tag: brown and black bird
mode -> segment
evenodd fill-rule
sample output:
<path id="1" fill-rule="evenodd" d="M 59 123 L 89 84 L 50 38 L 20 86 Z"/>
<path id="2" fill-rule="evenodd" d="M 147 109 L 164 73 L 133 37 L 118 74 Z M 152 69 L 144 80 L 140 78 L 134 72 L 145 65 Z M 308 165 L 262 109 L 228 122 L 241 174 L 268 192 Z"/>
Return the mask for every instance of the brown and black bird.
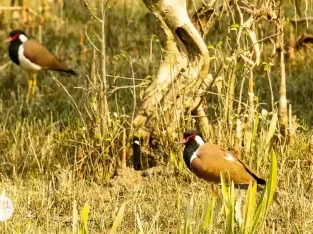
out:
<path id="1" fill-rule="evenodd" d="M 51 70 L 64 72 L 69 74 L 76 75 L 75 71 L 69 68 L 64 62 L 59 60 L 52 54 L 41 44 L 37 41 L 32 39 L 28 39 L 27 35 L 21 30 L 14 30 L 9 34 L 8 42 L 10 42 L 9 51 L 9 56 L 13 62 L 32 74 L 28 81 L 28 90 L 26 98 L 26 102 L 28 102 L 31 95 L 35 94 L 37 79 L 36 77 L 38 72 L 42 70 Z"/>
<path id="2" fill-rule="evenodd" d="M 220 183 L 220 172 L 225 176 L 229 175 L 230 180 L 232 180 L 237 188 L 242 188 L 246 189 L 249 185 L 250 181 L 255 182 L 259 185 L 265 185 L 266 181 L 258 176 L 253 170 L 229 152 L 221 148 L 217 145 L 205 143 L 200 132 L 196 130 L 189 130 L 184 133 L 184 139 L 180 142 L 186 145 L 183 153 L 183 157 L 185 162 L 187 166 L 196 176 L 205 180 L 211 183 Z"/>

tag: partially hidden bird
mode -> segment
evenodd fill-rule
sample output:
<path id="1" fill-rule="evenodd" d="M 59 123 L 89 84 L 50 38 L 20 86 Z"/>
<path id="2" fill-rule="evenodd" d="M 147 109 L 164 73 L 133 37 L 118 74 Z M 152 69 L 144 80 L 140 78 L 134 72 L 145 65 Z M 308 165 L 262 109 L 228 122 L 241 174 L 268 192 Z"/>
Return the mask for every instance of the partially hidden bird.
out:
<path id="1" fill-rule="evenodd" d="M 31 74 L 28 80 L 28 89 L 26 99 L 27 104 L 31 95 L 34 96 L 36 88 L 37 80 L 37 72 L 44 70 L 50 70 L 59 71 L 74 75 L 77 75 L 75 71 L 71 69 L 62 61 L 57 58 L 52 54 L 41 44 L 36 40 L 28 38 L 24 31 L 20 30 L 13 30 L 9 35 L 8 42 L 10 42 L 9 51 L 9 55 L 11 59 L 14 63 L 18 65 Z"/>
<path id="2" fill-rule="evenodd" d="M 183 154 L 183 158 L 188 168 L 198 177 L 203 179 L 212 184 L 221 182 L 220 174 L 222 173 L 224 177 L 229 176 L 229 178 L 234 184 L 236 188 L 247 189 L 251 181 L 252 182 L 257 182 L 259 191 L 263 188 L 259 185 L 265 185 L 266 181 L 257 175 L 249 166 L 244 163 L 231 153 L 214 144 L 204 142 L 201 132 L 196 130 L 187 130 L 184 134 L 184 139 L 180 143 L 184 144 L 185 146 Z"/>

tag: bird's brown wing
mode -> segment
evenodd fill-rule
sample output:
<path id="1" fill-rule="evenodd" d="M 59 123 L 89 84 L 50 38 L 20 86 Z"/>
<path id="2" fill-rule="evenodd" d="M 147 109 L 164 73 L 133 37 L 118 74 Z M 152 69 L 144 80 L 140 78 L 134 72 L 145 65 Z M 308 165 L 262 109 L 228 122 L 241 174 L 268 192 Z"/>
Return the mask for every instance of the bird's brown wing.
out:
<path id="1" fill-rule="evenodd" d="M 38 65 L 43 69 L 50 70 L 54 70 L 61 71 L 75 75 L 77 74 L 72 70 L 68 68 L 66 64 L 62 61 L 59 60 L 52 54 L 42 45 L 37 41 L 35 40 L 28 40 L 23 44 L 24 46 L 24 56 L 32 62 Z"/>
<path id="2" fill-rule="evenodd" d="M 258 175 L 255 170 L 254 170 L 249 166 L 245 163 L 239 159 L 237 158 L 238 161 L 245 167 L 246 171 L 247 171 L 251 174 L 249 175 L 252 175 L 257 182 L 258 184 L 265 185 L 266 183 L 266 181 L 259 176 Z"/>
<path id="3" fill-rule="evenodd" d="M 245 163 L 240 159 L 236 156 L 236 152 L 230 150 L 226 150 L 222 148 L 220 149 L 230 154 L 236 158 L 245 168 L 254 178 L 257 182 L 258 184 L 265 185 L 266 183 L 266 181 L 259 176 L 258 176 L 257 172 L 253 169 L 247 164 Z"/>
<path id="4" fill-rule="evenodd" d="M 197 154 L 198 158 L 194 159 L 192 162 L 191 167 L 195 174 L 199 177 L 211 182 L 220 182 L 220 171 L 224 174 L 229 173 L 230 178 L 234 181 L 235 184 L 249 184 L 250 181 L 257 181 L 255 174 L 249 170 L 249 168 L 234 156 L 228 152 L 223 150 L 219 146 L 207 143 L 199 147 Z"/>
<path id="5" fill-rule="evenodd" d="M 28 40 L 23 44 L 24 48 L 24 56 L 32 62 L 38 65 L 43 69 L 48 69 L 52 66 L 54 61 L 56 58 L 42 45 L 37 41 L 35 40 Z"/>

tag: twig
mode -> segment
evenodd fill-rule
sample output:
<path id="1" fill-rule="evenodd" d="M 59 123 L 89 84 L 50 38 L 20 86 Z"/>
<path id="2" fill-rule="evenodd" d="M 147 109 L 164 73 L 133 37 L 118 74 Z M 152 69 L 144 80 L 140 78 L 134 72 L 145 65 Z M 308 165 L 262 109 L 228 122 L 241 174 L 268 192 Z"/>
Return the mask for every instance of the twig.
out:
<path id="1" fill-rule="evenodd" d="M 10 11 L 18 10 L 22 10 L 22 7 L 21 6 L 17 6 L 11 7 L 0 6 L 0 11 L 7 11 L 12 10 Z M 35 16 L 38 16 L 38 13 L 34 10 L 28 7 L 27 10 Z"/>
<path id="2" fill-rule="evenodd" d="M 237 55 L 240 55 L 247 51 L 252 47 L 256 44 L 254 43 L 260 43 L 258 42 L 264 41 L 273 37 L 275 37 L 281 33 L 276 33 L 274 34 L 269 36 L 256 41 L 257 42 L 253 43 L 249 46 L 248 47 L 248 48 L 238 53 Z"/>
<path id="3" fill-rule="evenodd" d="M 308 21 L 313 21 L 313 17 L 311 16 L 307 17 L 300 18 L 290 19 L 289 22 L 293 24 L 300 23 L 306 22 L 305 23 Z"/>
<path id="4" fill-rule="evenodd" d="M 205 81 L 204 83 L 207 88 L 207 90 L 210 90 L 218 76 L 220 72 L 223 67 L 223 64 L 221 64 L 218 69 L 212 80 L 208 86 Z M 203 96 L 202 94 L 201 99 L 197 105 L 193 110 L 194 111 L 196 111 L 202 103 L 204 100 L 204 94 Z"/>
<path id="5" fill-rule="evenodd" d="M 85 0 L 84 3 L 85 6 L 92 16 L 96 19 L 102 24 L 103 23 L 102 19 L 101 19 L 93 12 L 89 6 L 89 3 L 88 5 L 87 0 Z"/>
<path id="6" fill-rule="evenodd" d="M 69 96 L 78 112 L 84 125 L 85 127 L 86 125 L 86 124 L 82 115 L 77 105 L 72 96 L 71 94 L 70 96 L 70 94 L 64 85 L 51 73 L 52 75 L 53 80 L 57 82 L 56 83 L 62 87 L 68 96 Z"/>
<path id="7" fill-rule="evenodd" d="M 133 79 L 133 108 L 132 119 L 132 123 L 133 123 L 135 116 L 137 104 L 136 99 L 137 99 L 136 94 L 136 86 L 135 79 Z M 134 71 L 132 60 L 132 58 L 129 59 L 130 63 L 130 65 L 133 78 L 135 74 Z M 133 130 L 133 125 L 131 125 L 131 134 Z"/>
<path id="8" fill-rule="evenodd" d="M 0 71 L 4 70 L 5 68 L 9 66 L 12 62 L 10 61 L 4 64 L 5 65 L 0 66 Z"/>
<path id="9" fill-rule="evenodd" d="M 88 35 L 88 29 L 87 31 L 88 27 L 86 24 L 85 29 L 85 33 L 86 37 L 91 45 L 100 53 L 101 53 L 100 49 L 94 44 Z"/>

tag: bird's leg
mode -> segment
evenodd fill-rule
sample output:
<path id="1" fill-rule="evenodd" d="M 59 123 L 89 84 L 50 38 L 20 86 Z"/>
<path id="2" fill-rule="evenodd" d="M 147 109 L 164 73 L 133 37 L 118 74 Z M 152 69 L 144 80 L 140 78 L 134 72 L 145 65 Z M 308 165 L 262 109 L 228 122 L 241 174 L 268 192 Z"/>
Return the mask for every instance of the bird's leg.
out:
<path id="1" fill-rule="evenodd" d="M 32 96 L 36 95 L 35 94 L 37 81 L 37 73 L 33 73 L 33 77 L 32 90 Z"/>
<path id="2" fill-rule="evenodd" d="M 26 99 L 26 104 L 30 103 L 29 102 L 29 101 L 31 94 L 33 83 L 32 77 L 29 77 L 28 82 L 28 89 Z"/>

